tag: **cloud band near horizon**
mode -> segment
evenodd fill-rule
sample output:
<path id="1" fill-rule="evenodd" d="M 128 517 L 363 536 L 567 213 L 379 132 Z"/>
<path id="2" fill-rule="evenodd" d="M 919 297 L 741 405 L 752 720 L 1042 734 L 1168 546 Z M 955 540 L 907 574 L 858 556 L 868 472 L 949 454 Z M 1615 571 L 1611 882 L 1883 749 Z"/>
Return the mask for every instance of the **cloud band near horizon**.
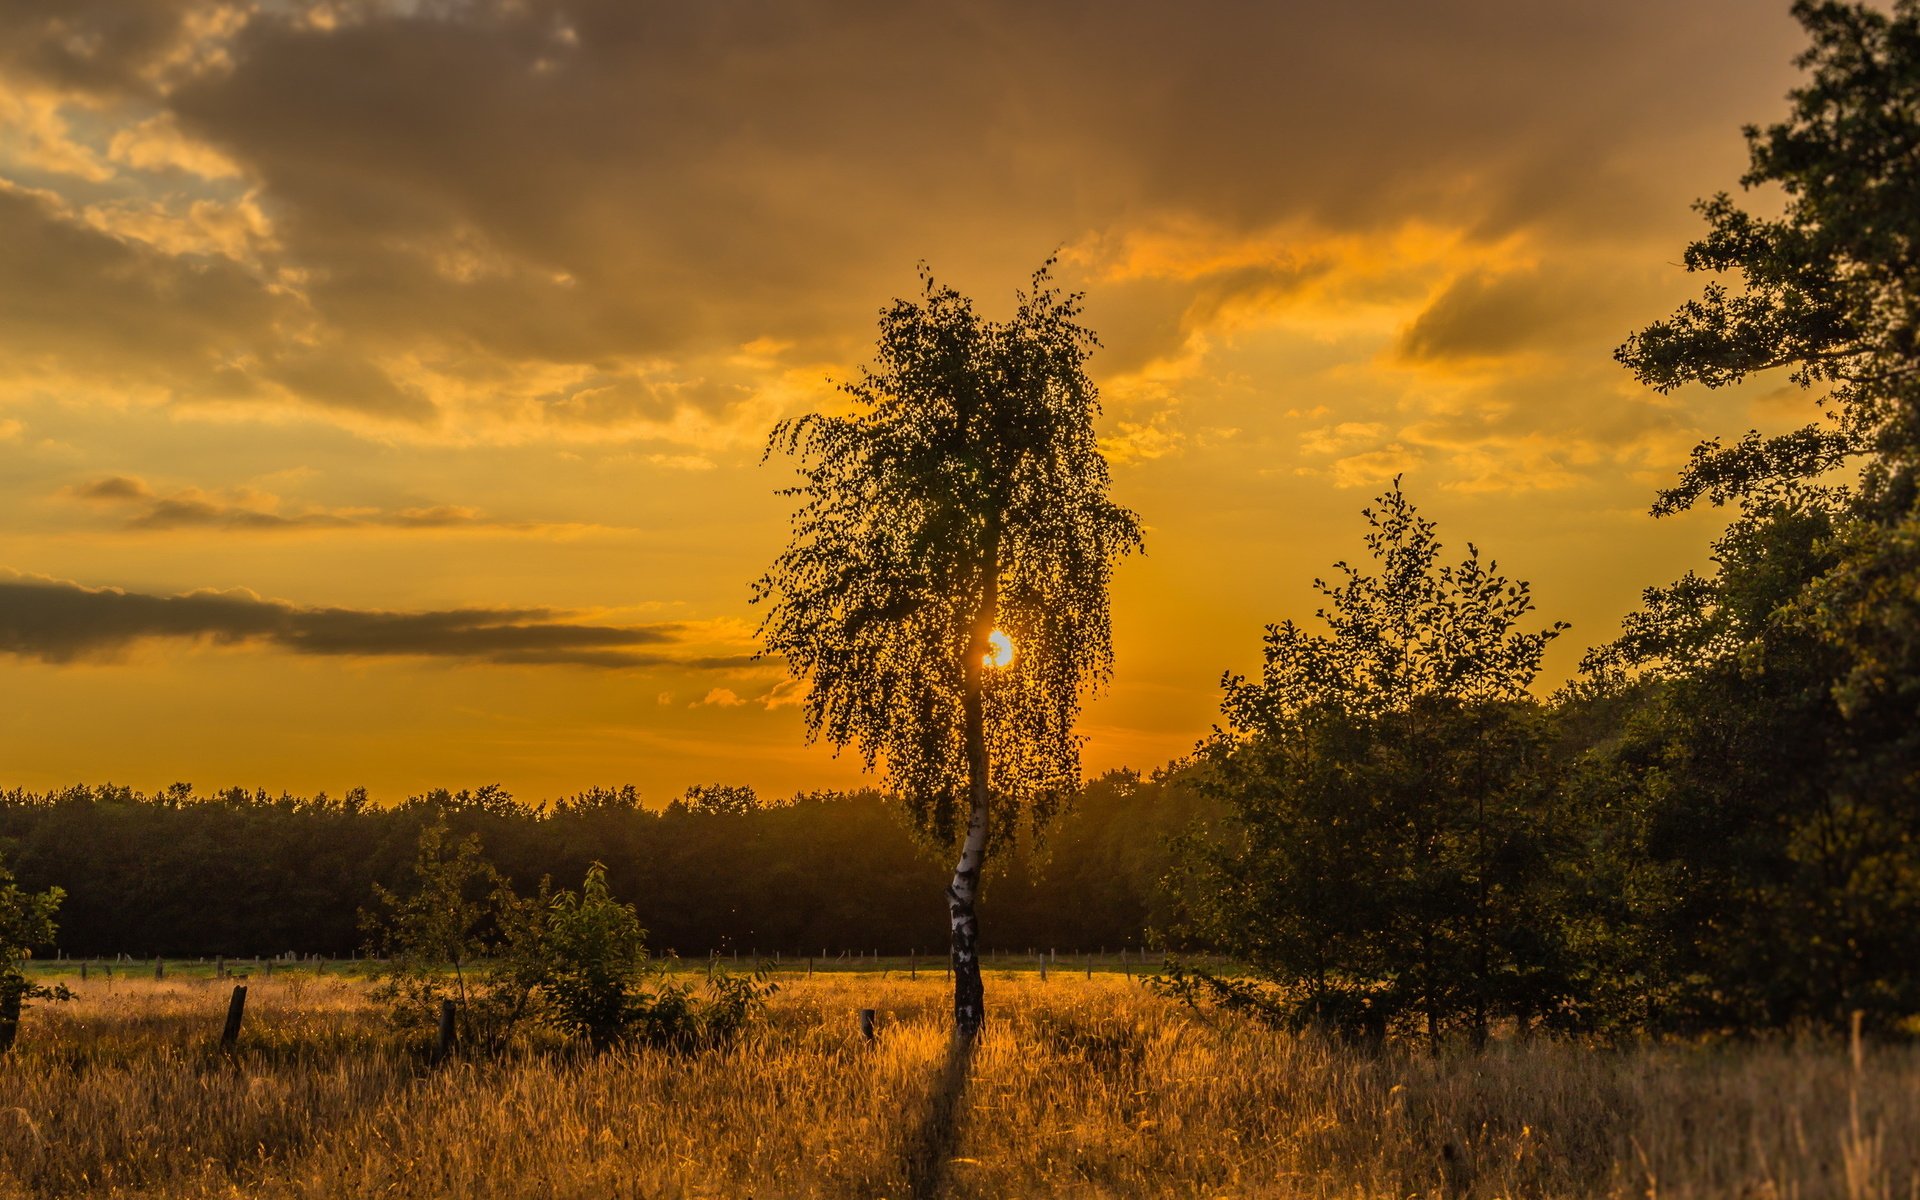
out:
<path id="1" fill-rule="evenodd" d="M 7 572 L 0 572 L 0 652 L 56 664 L 112 659 L 141 642 L 163 640 L 262 645 L 305 656 L 419 657 L 504 665 L 566 665 L 605 668 L 675 667 L 685 669 L 724 669 L 750 665 L 749 655 L 679 656 L 651 648 L 679 645 L 686 629 L 678 623 L 618 626 L 577 622 L 569 612 L 547 608 L 468 608 L 413 612 L 301 606 L 262 597 L 243 589 L 158 595 Z"/>

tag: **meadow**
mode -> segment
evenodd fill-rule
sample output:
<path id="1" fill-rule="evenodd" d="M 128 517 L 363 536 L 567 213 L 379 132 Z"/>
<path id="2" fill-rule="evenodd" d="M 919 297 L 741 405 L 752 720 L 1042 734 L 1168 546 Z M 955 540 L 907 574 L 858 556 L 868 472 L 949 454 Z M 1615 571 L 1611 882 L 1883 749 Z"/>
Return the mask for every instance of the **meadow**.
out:
<path id="1" fill-rule="evenodd" d="M 175 968 L 155 982 L 149 965 L 67 980 L 77 998 L 28 1010 L 15 1051 L 0 1060 L 0 1197 L 846 1197 L 1206 1196 L 1211 1197 L 1910 1197 L 1920 1195 L 1920 1052 L 1909 1046 L 1847 1046 L 1809 1040 L 1609 1047 L 1543 1039 L 1498 1041 L 1486 1051 L 1367 1050 L 1270 1032 L 1178 1007 L 1120 973 L 990 971 L 988 1029 L 967 1059 L 953 1051 L 943 973 L 787 972 L 763 1022 L 735 1045 L 693 1054 L 641 1048 L 593 1055 L 552 1048 L 434 1067 L 369 1003 L 366 981 L 341 968 L 254 973 L 241 1042 L 229 1053 L 217 1045 L 230 984 L 205 968 Z M 877 1009 L 877 1039 L 860 1037 L 858 1009 Z"/>

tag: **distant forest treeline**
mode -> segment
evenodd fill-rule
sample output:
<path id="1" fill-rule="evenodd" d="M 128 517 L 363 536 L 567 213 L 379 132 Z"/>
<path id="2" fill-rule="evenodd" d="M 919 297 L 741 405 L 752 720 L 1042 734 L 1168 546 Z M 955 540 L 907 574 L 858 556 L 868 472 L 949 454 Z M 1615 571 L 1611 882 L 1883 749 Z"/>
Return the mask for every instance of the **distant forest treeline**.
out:
<path id="1" fill-rule="evenodd" d="M 357 913 L 372 906 L 374 884 L 407 887 L 420 829 L 442 815 L 456 834 L 478 834 L 487 857 L 525 894 L 544 876 L 576 888 L 591 862 L 603 862 L 616 897 L 635 903 L 653 948 L 687 955 L 858 951 L 945 956 L 947 933 L 940 889 L 952 863 L 914 838 L 898 809 L 874 792 L 802 794 L 782 803 L 762 803 L 745 788 L 696 788 L 663 809 L 645 807 L 635 788 L 596 789 L 547 805 L 527 805 L 497 787 L 428 793 L 392 807 L 376 805 L 358 789 L 341 798 L 278 796 L 235 789 L 202 796 L 178 785 L 151 796 L 115 786 L 0 792 L 0 856 L 29 890 L 58 886 L 68 893 L 58 912 L 59 950 L 71 956 L 317 953 L 345 956 L 364 944 Z M 1174 832 L 1186 826 L 1202 801 L 1175 776 L 1151 781 L 1120 771 L 1092 782 L 1039 849 L 1028 844 L 1000 855 L 989 876 L 982 917 L 986 945 L 1007 950 L 1139 948 L 1147 925 L 1161 920 Z"/>

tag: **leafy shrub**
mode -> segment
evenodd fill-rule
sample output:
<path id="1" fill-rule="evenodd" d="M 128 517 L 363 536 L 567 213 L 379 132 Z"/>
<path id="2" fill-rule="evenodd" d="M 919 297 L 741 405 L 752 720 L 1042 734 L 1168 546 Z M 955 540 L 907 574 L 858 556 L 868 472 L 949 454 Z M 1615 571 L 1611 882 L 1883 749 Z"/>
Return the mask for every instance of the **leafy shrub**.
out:
<path id="1" fill-rule="evenodd" d="M 553 890 L 544 879 L 539 894 L 519 907 L 512 921 L 508 945 L 509 969 L 518 986 L 537 998 L 536 1018 L 601 1050 L 622 1041 L 689 1047 L 727 1040 L 751 1021 L 775 988 L 759 971 L 748 977 L 716 976 L 708 980 L 702 997 L 690 985 L 668 981 L 663 966 L 650 963 L 645 945 L 646 934 L 632 905 L 616 901 L 608 891 L 605 866 L 596 862 L 588 870 L 580 893 Z"/>
<path id="2" fill-rule="evenodd" d="M 509 971 L 522 986 L 539 994 L 541 1019 L 573 1035 L 584 1037 L 597 1048 L 610 1044 L 627 1029 L 635 1002 L 636 983 L 646 963 L 645 935 L 632 906 L 613 899 L 607 887 L 604 866 L 596 861 L 587 871 L 581 892 L 554 891 L 545 879 L 537 896 L 519 905 L 508 946 Z"/>
<path id="3" fill-rule="evenodd" d="M 19 1014 L 29 1000 L 42 999 L 66 1000 L 72 995 L 62 984 L 51 987 L 34 983 L 25 973 L 23 963 L 30 958 L 34 947 L 52 943 L 56 930 L 53 918 L 65 894 L 58 887 L 35 893 L 21 889 L 5 865 L 0 863 L 0 1053 L 10 1049 L 17 1031 Z"/>
<path id="4" fill-rule="evenodd" d="M 483 856 L 477 835 L 452 841 L 443 819 L 421 829 L 411 891 L 405 897 L 375 885 L 382 913 L 362 913 L 372 945 L 392 956 L 376 993 L 402 1027 L 430 1025 L 443 1001 L 454 1001 L 462 1043 L 491 1051 L 503 1048 L 527 1022 L 543 1025 L 599 1050 L 627 1042 L 695 1048 L 728 1040 L 756 1018 L 775 988 L 761 971 L 745 977 L 715 975 L 702 989 L 669 980 L 662 965 L 650 962 L 636 909 L 612 897 L 602 863 L 591 864 L 579 892 L 555 888 L 544 878 L 534 896 L 521 898 Z"/>

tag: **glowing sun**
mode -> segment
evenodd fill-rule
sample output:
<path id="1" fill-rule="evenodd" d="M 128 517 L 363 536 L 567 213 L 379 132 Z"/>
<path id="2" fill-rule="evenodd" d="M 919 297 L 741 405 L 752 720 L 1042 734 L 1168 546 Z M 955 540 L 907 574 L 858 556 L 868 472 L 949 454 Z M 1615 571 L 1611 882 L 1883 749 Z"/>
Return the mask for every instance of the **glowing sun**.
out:
<path id="1" fill-rule="evenodd" d="M 1007 634 L 995 628 L 990 634 L 988 640 L 988 649 L 984 659 L 985 665 L 991 668 L 1004 668 L 1010 665 L 1014 656 L 1013 642 Z"/>

